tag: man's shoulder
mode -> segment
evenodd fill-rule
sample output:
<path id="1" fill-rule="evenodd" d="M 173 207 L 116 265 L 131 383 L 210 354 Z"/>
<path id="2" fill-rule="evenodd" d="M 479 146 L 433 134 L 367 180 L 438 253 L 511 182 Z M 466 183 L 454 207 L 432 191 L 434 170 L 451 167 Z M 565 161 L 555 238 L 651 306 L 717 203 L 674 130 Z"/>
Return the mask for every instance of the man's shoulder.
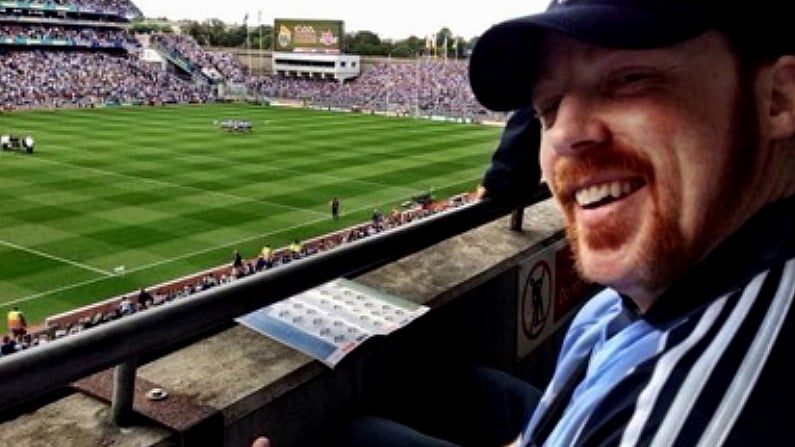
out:
<path id="1" fill-rule="evenodd" d="M 607 319 L 621 310 L 623 305 L 621 296 L 614 290 L 610 288 L 604 288 L 589 299 L 577 313 L 572 322 L 571 327 L 596 324 L 600 321 Z"/>
<path id="2" fill-rule="evenodd" d="M 567 330 L 559 358 L 563 359 L 572 351 L 579 351 L 586 347 L 589 351 L 604 326 L 623 310 L 622 297 L 613 289 L 605 288 L 588 300 L 575 316 Z"/>
<path id="3" fill-rule="evenodd" d="M 644 444 L 648 436 L 668 436 L 683 445 L 692 445 L 700 438 L 703 445 L 777 445 L 789 436 L 790 412 L 779 410 L 790 405 L 795 387 L 792 353 L 795 348 L 795 310 L 792 305 L 795 300 L 795 257 L 779 261 L 750 280 L 741 288 L 710 303 L 689 316 L 687 321 L 670 328 L 661 340 L 660 352 L 635 367 L 604 401 L 613 407 L 624 406 L 634 412 L 633 419 L 644 417 L 643 430 L 637 432 L 638 444 Z M 601 427 L 618 426 L 623 430 L 632 422 L 628 419 L 618 424 L 616 419 L 596 417 L 583 432 L 590 442 L 602 437 Z M 719 444 L 708 440 L 722 437 L 726 440 Z M 646 404 L 639 403 L 641 394 L 646 394 Z"/>

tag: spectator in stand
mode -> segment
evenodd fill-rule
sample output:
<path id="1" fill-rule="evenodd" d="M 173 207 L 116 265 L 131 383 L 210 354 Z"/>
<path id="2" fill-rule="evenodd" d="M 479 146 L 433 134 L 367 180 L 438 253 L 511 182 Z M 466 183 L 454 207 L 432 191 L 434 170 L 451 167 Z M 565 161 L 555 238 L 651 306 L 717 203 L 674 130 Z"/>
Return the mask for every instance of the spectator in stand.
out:
<path id="1" fill-rule="evenodd" d="M 27 323 L 24 314 L 15 305 L 7 314 L 7 326 L 12 336 L 16 338 L 25 334 L 27 329 Z"/>
<path id="2" fill-rule="evenodd" d="M 141 288 L 138 295 L 137 299 L 138 309 L 145 309 L 152 305 L 154 300 L 151 294 L 145 288 Z"/>
<path id="3" fill-rule="evenodd" d="M 376 231 L 380 231 L 384 229 L 383 228 L 384 220 L 383 215 L 380 210 L 376 208 L 373 212 L 372 217 L 372 225 Z"/>
<path id="4" fill-rule="evenodd" d="M 261 253 L 260 253 L 257 258 L 255 266 L 255 271 L 259 272 L 266 269 L 267 267 L 267 263 L 263 254 Z"/>
<path id="5" fill-rule="evenodd" d="M 294 239 L 294 241 L 289 245 L 290 256 L 294 259 L 298 259 L 302 258 L 305 254 L 303 245 L 301 243 L 298 239 Z"/>
<path id="6" fill-rule="evenodd" d="M 393 227 L 401 224 L 401 212 L 396 206 L 392 208 L 392 209 L 389 216 L 389 222 L 388 222 L 390 227 Z"/>
<path id="7" fill-rule="evenodd" d="M 232 267 L 232 276 L 235 278 L 239 277 L 239 275 L 242 275 L 243 260 L 238 250 L 234 250 L 233 254 Z"/>
<path id="8" fill-rule="evenodd" d="M 18 339 L 18 346 L 17 350 L 25 350 L 31 347 L 35 346 L 32 335 L 28 333 L 24 335 Z"/>
<path id="9" fill-rule="evenodd" d="M 14 338 L 9 337 L 8 335 L 4 335 L 2 341 L 2 345 L 0 345 L 0 352 L 3 356 L 12 354 L 17 352 L 18 350 L 17 344 Z"/>
<path id="10" fill-rule="evenodd" d="M 123 315 L 128 315 L 134 313 L 135 311 L 134 307 L 131 300 L 126 296 L 124 296 L 120 302 L 119 307 L 119 312 Z"/>

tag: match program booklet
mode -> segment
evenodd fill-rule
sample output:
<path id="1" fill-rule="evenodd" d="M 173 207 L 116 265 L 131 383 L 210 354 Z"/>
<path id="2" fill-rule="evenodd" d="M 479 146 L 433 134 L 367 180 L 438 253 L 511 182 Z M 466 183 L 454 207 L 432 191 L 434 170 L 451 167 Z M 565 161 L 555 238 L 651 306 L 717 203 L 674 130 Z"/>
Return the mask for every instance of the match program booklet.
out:
<path id="1" fill-rule="evenodd" d="M 333 368 L 339 361 L 373 335 L 386 335 L 408 324 L 429 310 L 429 308 L 347 279 L 338 279 L 235 319 L 238 323 L 298 350 L 320 361 Z"/>

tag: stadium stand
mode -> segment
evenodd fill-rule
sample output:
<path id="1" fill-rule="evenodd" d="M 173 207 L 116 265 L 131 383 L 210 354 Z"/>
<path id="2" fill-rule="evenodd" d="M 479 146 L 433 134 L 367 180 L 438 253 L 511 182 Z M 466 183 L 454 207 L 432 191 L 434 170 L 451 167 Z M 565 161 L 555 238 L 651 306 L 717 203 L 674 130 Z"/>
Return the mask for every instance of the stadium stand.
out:
<path id="1" fill-rule="evenodd" d="M 121 0 L 83 0 L 75 2 L 57 1 L 52 2 L 22 1 L 0 3 L 0 109 L 7 110 L 31 108 L 80 107 L 113 104 L 150 104 L 204 102 L 214 99 L 208 86 L 184 81 L 172 74 L 144 63 L 140 57 L 141 45 L 127 30 L 131 20 L 142 16 L 140 11 L 132 2 Z"/>
<path id="2" fill-rule="evenodd" d="M 467 117 L 490 117 L 495 115 L 482 107 L 475 99 L 469 87 L 466 62 L 435 59 L 390 63 L 377 63 L 358 78 L 345 84 L 329 81 L 272 76 L 248 78 L 247 84 L 251 90 L 267 97 L 295 99 L 324 107 L 384 111 L 400 114 L 410 114 L 416 112 L 428 115 Z"/>
<path id="3" fill-rule="evenodd" d="M 153 46 L 188 73 L 201 76 L 212 83 L 224 82 L 245 85 L 250 94 L 257 96 L 301 101 L 307 105 L 315 105 L 319 107 L 384 111 L 399 114 L 421 113 L 427 115 L 467 117 L 490 117 L 494 114 L 486 110 L 476 101 L 469 87 L 466 62 L 427 58 L 414 61 L 403 61 L 392 63 L 380 62 L 363 72 L 362 76 L 349 82 L 341 83 L 331 80 L 285 77 L 276 75 L 262 76 L 249 76 L 240 61 L 230 53 L 219 51 L 209 51 L 203 48 L 190 36 L 167 34 L 152 35 Z"/>
<path id="4" fill-rule="evenodd" d="M 150 40 L 153 46 L 169 57 L 182 62 L 184 66 L 190 73 L 202 76 L 211 82 L 225 81 L 230 82 L 245 82 L 244 68 L 240 62 L 230 53 L 219 51 L 212 52 L 204 49 L 191 37 L 186 35 L 166 34 L 155 34 Z"/>
<path id="5" fill-rule="evenodd" d="M 108 104 L 153 104 L 216 101 L 216 85 L 226 84 L 225 93 L 244 91 L 247 96 L 296 100 L 310 106 L 407 114 L 412 113 L 473 118 L 488 118 L 492 115 L 478 104 L 468 87 L 466 62 L 432 59 L 375 64 L 356 79 L 345 83 L 327 80 L 272 76 L 251 76 L 237 57 L 227 52 L 206 50 L 190 36 L 175 34 L 155 34 L 144 39 L 135 38 L 128 30 L 132 19 L 141 17 L 141 12 L 132 2 L 124 0 L 89 0 L 70 2 L 61 0 L 54 2 L 21 1 L 0 3 L 0 108 L 7 110 L 27 108 L 80 107 Z M 170 62 L 171 70 L 144 62 L 141 56 L 144 49 L 141 41 Z"/>
<path id="6" fill-rule="evenodd" d="M 0 103 L 4 109 L 59 107 L 84 107 L 102 104 L 157 104 L 187 102 L 204 102 L 210 98 L 210 90 L 203 90 L 197 85 L 185 83 L 169 73 L 159 71 L 140 62 L 132 56 L 121 54 L 111 54 L 100 51 L 53 51 L 38 49 L 34 50 L 11 50 L 0 54 L 3 62 L 0 66 Z M 92 76 L 85 76 L 84 72 L 91 72 Z"/>
<path id="7" fill-rule="evenodd" d="M 9 25 L 0 25 L 0 40 L 22 43 L 39 41 L 52 43 L 57 42 L 62 42 L 74 47 L 94 48 L 99 47 L 124 48 L 129 45 L 136 45 L 136 41 L 129 36 L 123 29 L 107 29 L 38 25 L 31 26 Z"/>
<path id="8" fill-rule="evenodd" d="M 152 37 L 153 44 L 187 71 L 196 74 L 200 74 L 212 82 L 244 83 L 249 91 L 261 96 L 297 100 L 320 106 L 350 109 L 376 110 L 407 114 L 414 111 L 430 114 L 474 117 L 489 114 L 475 99 L 469 88 L 466 62 L 436 59 L 425 59 L 392 63 L 381 62 L 368 69 L 358 79 L 342 84 L 332 80 L 308 79 L 277 76 L 247 76 L 242 63 L 232 55 L 222 51 L 208 51 L 203 48 L 190 36 L 167 34 L 159 34 Z"/>

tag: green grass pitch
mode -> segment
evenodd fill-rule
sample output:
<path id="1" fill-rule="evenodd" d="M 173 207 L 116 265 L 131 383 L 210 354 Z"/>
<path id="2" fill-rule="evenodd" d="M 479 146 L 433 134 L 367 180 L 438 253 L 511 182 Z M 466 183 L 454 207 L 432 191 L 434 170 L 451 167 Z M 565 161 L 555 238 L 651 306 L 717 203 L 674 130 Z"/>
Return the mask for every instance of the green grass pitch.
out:
<path id="1" fill-rule="evenodd" d="M 35 154 L 0 152 L 0 308 L 4 312 L 16 304 L 33 323 L 50 315 L 229 262 L 234 249 L 252 258 L 266 242 L 278 247 L 367 220 L 376 206 L 384 212 L 412 196 L 433 189 L 437 198 L 473 189 L 479 181 L 499 138 L 499 128 L 369 115 L 241 105 L 212 105 L 204 106 L 142 107 L 26 112 L 0 114 L 0 134 L 32 135 L 36 141 Z M 227 133 L 213 124 L 224 119 L 250 119 L 255 129 L 251 134 Z M 336 195 L 342 200 L 342 218 L 335 222 L 330 219 L 329 201 Z M 114 273 L 115 267 L 124 265 L 125 274 Z"/>

